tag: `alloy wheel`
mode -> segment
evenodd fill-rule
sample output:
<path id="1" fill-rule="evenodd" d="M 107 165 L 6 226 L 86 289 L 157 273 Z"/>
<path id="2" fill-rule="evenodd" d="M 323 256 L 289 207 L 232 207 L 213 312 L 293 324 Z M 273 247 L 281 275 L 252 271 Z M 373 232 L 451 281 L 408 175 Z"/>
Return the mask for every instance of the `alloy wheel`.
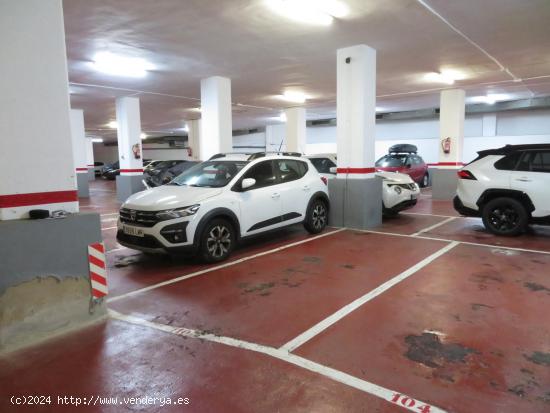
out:
<path id="1" fill-rule="evenodd" d="M 321 204 L 316 204 L 312 212 L 312 221 L 313 227 L 317 230 L 322 229 L 326 224 L 327 219 L 326 214 L 326 208 Z"/>
<path id="2" fill-rule="evenodd" d="M 210 255 L 215 258 L 220 258 L 224 256 L 229 252 L 231 245 L 231 234 L 230 229 L 223 225 L 217 225 L 212 227 L 208 235 L 206 242 L 207 248 Z"/>
<path id="3" fill-rule="evenodd" d="M 492 210 L 489 216 L 489 220 L 492 226 L 497 230 L 501 232 L 506 232 L 512 230 L 517 227 L 520 218 L 518 212 L 514 208 L 507 206 L 499 207 Z"/>

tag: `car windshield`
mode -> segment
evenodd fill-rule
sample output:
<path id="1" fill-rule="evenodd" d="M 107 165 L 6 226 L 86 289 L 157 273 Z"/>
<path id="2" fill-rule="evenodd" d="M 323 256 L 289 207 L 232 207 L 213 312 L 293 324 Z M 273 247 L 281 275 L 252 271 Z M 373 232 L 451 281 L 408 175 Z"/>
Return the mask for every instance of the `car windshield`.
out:
<path id="1" fill-rule="evenodd" d="M 214 160 L 212 161 L 207 161 L 196 165 L 186 171 L 180 175 L 174 178 L 170 184 L 180 186 L 184 185 L 200 187 L 222 187 L 227 185 L 247 163 L 246 161 L 226 161 Z"/>
<path id="2" fill-rule="evenodd" d="M 394 154 L 390 155 L 386 155 L 378 160 L 375 165 L 375 166 L 380 167 L 399 167 L 404 166 L 407 156 L 406 154 Z"/>

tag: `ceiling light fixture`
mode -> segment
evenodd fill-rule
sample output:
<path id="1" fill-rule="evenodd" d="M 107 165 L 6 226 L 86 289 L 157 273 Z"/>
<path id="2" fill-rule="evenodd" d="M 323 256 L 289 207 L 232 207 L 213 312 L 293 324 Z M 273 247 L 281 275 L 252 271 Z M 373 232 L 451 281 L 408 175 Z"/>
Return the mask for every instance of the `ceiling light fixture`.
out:
<path id="1" fill-rule="evenodd" d="M 141 134 L 140 132 L 140 137 L 142 140 L 147 138 L 148 136 L 147 134 L 142 132 Z"/>
<path id="2" fill-rule="evenodd" d="M 278 118 L 278 120 L 282 122 L 286 122 L 287 120 L 287 118 L 286 113 L 282 112 Z"/>
<path id="3" fill-rule="evenodd" d="M 302 92 L 292 91 L 285 91 L 281 97 L 281 99 L 291 102 L 296 103 L 305 103 L 308 97 L 303 93 Z"/>
<path id="4" fill-rule="evenodd" d="M 95 143 L 102 143 L 103 141 L 103 139 L 101 138 L 92 138 L 92 142 Z"/>
<path id="5" fill-rule="evenodd" d="M 440 72 L 435 72 L 427 73 L 424 77 L 425 80 L 429 82 L 442 83 L 448 84 L 450 85 L 454 84 L 456 80 L 461 80 L 465 78 L 464 74 L 458 71 L 454 70 L 443 70 Z"/>
<path id="6" fill-rule="evenodd" d="M 349 15 L 349 7 L 341 1 L 337 0 L 265 0 L 268 7 L 276 13 L 285 17 L 302 23 L 327 26 L 331 24 L 334 18 L 341 18 Z"/>
<path id="7" fill-rule="evenodd" d="M 115 121 L 109 121 L 107 125 L 109 128 L 116 129 L 118 128 L 118 123 Z"/>
<path id="8" fill-rule="evenodd" d="M 93 63 L 95 69 L 103 73 L 118 76 L 141 78 L 146 76 L 148 71 L 155 68 L 150 63 L 143 59 L 139 58 L 119 56 L 109 52 L 99 52 L 94 56 Z"/>
<path id="9" fill-rule="evenodd" d="M 485 96 L 479 96 L 473 97 L 469 99 L 471 102 L 478 103 L 482 103 L 490 105 L 492 105 L 499 101 L 503 101 L 511 99 L 510 98 L 510 96 L 506 94 L 489 94 Z"/>

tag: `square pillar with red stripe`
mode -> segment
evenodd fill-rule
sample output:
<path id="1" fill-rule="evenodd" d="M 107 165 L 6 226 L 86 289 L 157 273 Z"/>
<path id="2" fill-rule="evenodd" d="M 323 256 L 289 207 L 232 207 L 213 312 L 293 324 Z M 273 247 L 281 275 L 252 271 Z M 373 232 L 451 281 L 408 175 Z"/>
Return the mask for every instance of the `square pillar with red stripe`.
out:
<path id="1" fill-rule="evenodd" d="M 88 137 L 86 137 L 86 159 L 88 170 L 88 180 L 91 181 L 95 180 L 95 165 L 94 161 L 93 142 L 92 138 Z"/>
<path id="2" fill-rule="evenodd" d="M 291 152 L 295 152 L 304 154 L 306 151 L 306 107 L 292 107 L 290 108 L 286 108 L 284 113 L 286 117 L 285 130 L 286 151 Z"/>
<path id="3" fill-rule="evenodd" d="M 376 50 L 366 45 L 357 45 L 337 50 L 337 177 L 329 182 L 329 189 L 331 200 L 331 225 L 342 227 L 358 228 L 362 229 L 375 227 L 381 224 L 382 214 L 382 186 L 381 179 L 376 177 L 374 168 L 375 158 L 376 57 Z"/>
<path id="4" fill-rule="evenodd" d="M 459 89 L 443 90 L 440 96 L 440 125 L 439 154 L 439 162 L 431 168 L 432 192 L 433 199 L 450 200 L 455 196 L 458 182 L 457 172 L 463 165 L 464 126 L 465 118 L 465 91 Z"/>
<path id="5" fill-rule="evenodd" d="M 145 188 L 142 182 L 143 178 L 143 166 L 142 153 L 140 112 L 139 99 L 135 97 L 121 97 L 116 100 L 117 133 L 119 158 L 120 166 L 120 175 L 116 177 L 117 199 L 123 203 L 128 197 L 134 193 L 144 190 Z"/>
<path id="6" fill-rule="evenodd" d="M 88 198 L 89 196 L 88 171 L 86 149 L 86 143 L 83 111 L 79 109 L 71 109 L 70 114 L 71 136 L 72 141 L 73 155 L 76 177 L 76 184 L 79 198 Z"/>

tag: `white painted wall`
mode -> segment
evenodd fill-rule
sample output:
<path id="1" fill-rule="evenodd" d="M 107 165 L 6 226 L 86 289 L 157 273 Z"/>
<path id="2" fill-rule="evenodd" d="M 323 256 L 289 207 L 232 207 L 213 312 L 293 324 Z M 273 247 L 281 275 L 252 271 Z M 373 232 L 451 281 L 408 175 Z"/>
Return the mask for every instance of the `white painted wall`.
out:
<path id="1" fill-rule="evenodd" d="M 524 110 L 511 112 L 501 112 L 496 114 L 496 136 L 482 136 L 488 135 L 489 129 L 495 129 L 495 121 L 494 116 L 477 114 L 467 116 L 464 126 L 465 137 L 463 158 L 463 162 L 469 162 L 477 156 L 477 151 L 498 147 L 508 144 L 550 143 L 550 110 Z M 417 146 L 422 157 L 429 163 L 438 163 L 439 137 L 439 119 L 415 119 L 413 120 L 383 121 L 376 121 L 376 131 L 375 154 L 376 159 L 384 155 L 389 147 L 398 143 L 409 143 Z M 307 138 L 306 153 L 336 153 L 336 127 L 332 126 L 307 127 Z M 284 139 L 284 125 L 272 125 L 268 138 L 268 150 L 278 150 L 280 144 Z M 239 136 L 241 140 L 248 139 L 252 143 L 256 138 L 259 143 L 264 139 L 263 134 Z M 281 150 L 285 150 L 284 143 Z"/>
<path id="2" fill-rule="evenodd" d="M 482 136 L 488 134 L 488 129 L 495 129 L 493 116 L 469 115 L 465 121 L 465 137 L 463 161 L 468 162 L 476 157 L 476 151 L 503 146 L 507 144 L 550 143 L 550 110 L 519 111 L 498 113 L 496 121 L 496 136 Z M 398 121 L 377 121 L 376 128 L 375 157 L 377 159 L 385 154 L 391 145 L 399 143 L 408 143 L 416 145 L 427 163 L 438 163 L 439 127 L 439 119 L 417 119 Z M 285 124 L 269 125 L 265 132 L 237 136 L 233 137 L 234 152 L 254 152 L 262 150 L 265 144 L 268 151 L 287 150 L 284 142 Z M 306 153 L 336 153 L 336 127 L 332 126 L 307 127 L 307 138 Z M 186 150 L 176 149 L 167 149 L 160 151 L 153 151 L 144 146 L 144 157 L 148 159 L 186 159 Z M 113 162 L 118 158 L 116 146 L 108 147 L 95 143 L 94 154 L 96 161 Z"/>

